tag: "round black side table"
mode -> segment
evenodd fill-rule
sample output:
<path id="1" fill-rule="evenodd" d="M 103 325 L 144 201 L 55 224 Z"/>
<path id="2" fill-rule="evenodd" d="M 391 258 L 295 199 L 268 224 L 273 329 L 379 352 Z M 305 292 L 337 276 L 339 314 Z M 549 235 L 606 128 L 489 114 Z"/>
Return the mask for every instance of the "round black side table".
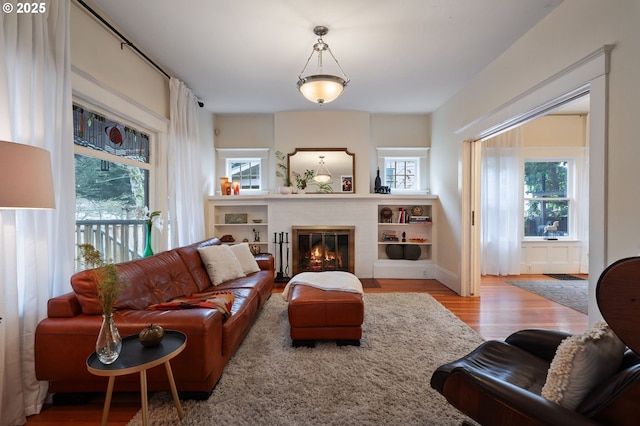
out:
<path id="1" fill-rule="evenodd" d="M 102 419 L 102 425 L 106 426 L 110 407 L 115 377 L 140 372 L 140 378 L 143 426 L 148 424 L 147 380 L 146 371 L 161 364 L 165 366 L 175 405 L 180 419 L 184 415 L 178 395 L 173 375 L 169 361 L 183 351 L 186 346 L 187 338 L 185 334 L 178 331 L 166 330 L 163 339 L 160 344 L 154 347 L 144 347 L 139 343 L 138 335 L 132 335 L 124 338 L 121 354 L 114 363 L 107 365 L 98 360 L 96 352 L 89 356 L 86 362 L 88 371 L 94 375 L 110 377 L 109 378 Z"/>

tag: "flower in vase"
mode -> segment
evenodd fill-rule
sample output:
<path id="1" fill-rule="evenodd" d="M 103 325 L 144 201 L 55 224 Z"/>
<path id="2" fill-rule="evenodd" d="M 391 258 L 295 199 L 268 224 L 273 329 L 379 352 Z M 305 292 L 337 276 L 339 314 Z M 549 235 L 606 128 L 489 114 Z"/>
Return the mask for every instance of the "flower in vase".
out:
<path id="1" fill-rule="evenodd" d="M 115 265 L 111 262 L 105 262 L 102 257 L 101 253 L 90 244 L 83 244 L 78 245 L 80 258 L 82 259 L 86 267 L 91 268 L 96 276 L 98 297 L 99 302 L 104 314 L 109 315 L 113 313 L 113 308 L 120 293 L 126 288 L 128 284 L 120 280 Z"/>
<path id="2" fill-rule="evenodd" d="M 162 229 L 163 223 L 162 216 L 161 218 L 162 212 L 160 211 L 155 211 L 151 212 L 148 207 L 144 206 L 146 207 L 138 209 L 138 218 L 145 221 L 148 225 L 155 225 L 158 229 Z"/>

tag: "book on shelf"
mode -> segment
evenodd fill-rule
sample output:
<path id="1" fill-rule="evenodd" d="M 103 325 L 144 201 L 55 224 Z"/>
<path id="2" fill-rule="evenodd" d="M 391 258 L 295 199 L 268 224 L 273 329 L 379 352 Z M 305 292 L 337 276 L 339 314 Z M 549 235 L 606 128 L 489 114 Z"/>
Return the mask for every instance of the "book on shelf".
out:
<path id="1" fill-rule="evenodd" d="M 398 219 L 397 223 L 406 223 L 406 211 L 403 206 L 398 209 L 399 210 Z"/>
<path id="2" fill-rule="evenodd" d="M 431 223 L 431 219 L 430 216 L 409 216 L 408 222 L 411 223 Z"/>

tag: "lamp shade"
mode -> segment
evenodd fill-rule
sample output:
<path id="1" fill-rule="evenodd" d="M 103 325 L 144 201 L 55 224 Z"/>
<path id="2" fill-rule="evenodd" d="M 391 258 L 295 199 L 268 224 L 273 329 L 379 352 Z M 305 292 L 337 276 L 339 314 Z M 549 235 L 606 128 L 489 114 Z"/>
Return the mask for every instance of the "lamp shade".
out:
<path id="1" fill-rule="evenodd" d="M 0 209 L 50 209 L 55 208 L 55 202 L 50 154 L 48 151 L 34 146 L 4 141 L 0 141 Z"/>
<path id="2" fill-rule="evenodd" d="M 321 104 L 330 102 L 336 99 L 343 91 L 346 84 L 345 80 L 339 77 L 331 75 L 312 75 L 299 79 L 298 84 L 299 90 L 305 98 L 312 102 L 315 102 Z"/>

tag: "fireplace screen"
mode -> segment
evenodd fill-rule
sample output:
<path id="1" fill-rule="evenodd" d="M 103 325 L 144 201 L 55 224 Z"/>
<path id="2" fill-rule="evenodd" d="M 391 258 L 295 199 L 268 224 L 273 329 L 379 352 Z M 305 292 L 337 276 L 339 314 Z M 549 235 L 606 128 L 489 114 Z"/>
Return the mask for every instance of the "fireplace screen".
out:
<path id="1" fill-rule="evenodd" d="M 353 247 L 354 227 L 293 227 L 293 275 L 302 272 L 343 271 L 354 272 L 354 251 Z"/>

